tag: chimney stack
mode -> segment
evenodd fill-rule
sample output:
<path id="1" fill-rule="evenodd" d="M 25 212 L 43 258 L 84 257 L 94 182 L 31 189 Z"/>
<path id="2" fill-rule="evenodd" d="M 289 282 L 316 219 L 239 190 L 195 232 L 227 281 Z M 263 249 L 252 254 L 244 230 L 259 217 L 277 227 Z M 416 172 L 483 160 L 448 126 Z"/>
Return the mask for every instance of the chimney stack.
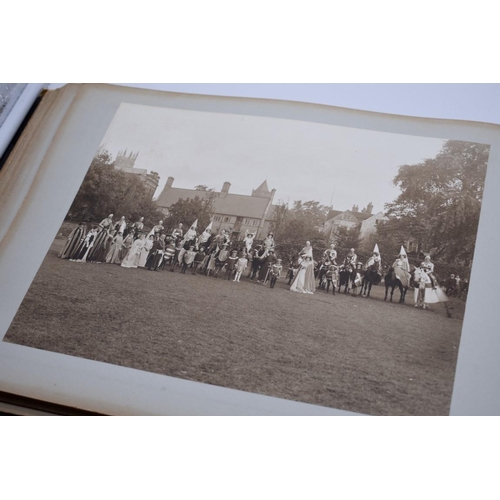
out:
<path id="1" fill-rule="evenodd" d="M 165 188 L 166 187 L 172 187 L 174 180 L 174 178 L 170 176 L 169 176 L 167 180 Z"/>
<path id="2" fill-rule="evenodd" d="M 231 186 L 230 182 L 226 182 L 228 181 L 224 182 L 220 195 L 222 197 L 224 197 L 228 194 L 230 186 Z"/>
<path id="3" fill-rule="evenodd" d="M 357 205 L 353 205 L 352 210 L 352 212 L 356 212 L 355 213 L 359 211 L 359 207 Z"/>
<path id="4" fill-rule="evenodd" d="M 367 211 L 370 215 L 372 212 L 373 208 L 373 204 L 371 201 L 367 206 Z"/>

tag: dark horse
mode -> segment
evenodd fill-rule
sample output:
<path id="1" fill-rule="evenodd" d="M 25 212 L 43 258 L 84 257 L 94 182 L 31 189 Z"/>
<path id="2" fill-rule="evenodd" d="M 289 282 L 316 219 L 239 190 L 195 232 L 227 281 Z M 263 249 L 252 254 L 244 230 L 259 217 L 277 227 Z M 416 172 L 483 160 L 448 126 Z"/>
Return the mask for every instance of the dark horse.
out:
<path id="1" fill-rule="evenodd" d="M 393 296 L 394 291 L 396 286 L 400 289 L 400 298 L 399 303 L 404 303 L 406 294 L 409 287 L 403 287 L 401 281 L 397 278 L 393 267 L 391 266 L 388 270 L 384 277 L 385 287 L 385 294 L 384 301 L 388 300 L 387 299 L 389 288 L 391 288 L 390 298 L 390 302 L 392 302 Z"/>
<path id="2" fill-rule="evenodd" d="M 378 285 L 380 282 L 382 277 L 378 270 L 373 267 L 375 266 L 370 266 L 365 272 L 363 276 L 360 293 L 362 296 L 369 297 L 371 291 L 372 285 Z"/>
<path id="3" fill-rule="evenodd" d="M 353 294 L 356 295 L 356 291 L 355 290 L 357 286 L 356 283 L 356 279 L 358 271 L 351 266 L 345 265 L 341 265 L 339 271 L 339 292 L 342 286 L 344 286 L 344 293 L 348 293 L 348 287 L 351 286 L 353 291 Z"/>

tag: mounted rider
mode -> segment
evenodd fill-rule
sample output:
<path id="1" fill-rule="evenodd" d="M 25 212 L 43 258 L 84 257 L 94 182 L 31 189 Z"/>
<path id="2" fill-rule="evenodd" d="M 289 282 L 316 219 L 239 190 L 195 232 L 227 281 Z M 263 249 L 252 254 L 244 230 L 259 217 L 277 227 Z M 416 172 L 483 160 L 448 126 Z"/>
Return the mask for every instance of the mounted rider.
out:
<path id="1" fill-rule="evenodd" d="M 356 269 L 357 257 L 356 253 L 354 248 L 351 248 L 349 252 L 346 256 L 343 264 L 345 269 L 349 269 L 352 270 Z"/>
<path id="2" fill-rule="evenodd" d="M 368 260 L 366 264 L 366 271 L 370 270 L 379 274 L 381 274 L 382 270 L 381 258 L 379 249 L 378 244 L 375 244 L 375 246 L 371 256 Z"/>
<path id="3" fill-rule="evenodd" d="M 410 266 L 407 255 L 403 245 L 402 245 L 398 256 L 392 266 L 396 277 L 401 283 L 404 288 L 408 288 L 410 285 Z"/>
<path id="4" fill-rule="evenodd" d="M 331 263 L 336 265 L 337 252 L 335 248 L 335 243 L 332 243 L 329 249 L 326 249 L 323 253 L 323 261 L 326 262 L 331 262 Z"/>
<path id="5" fill-rule="evenodd" d="M 275 243 L 274 236 L 272 232 L 269 232 L 267 236 L 263 243 L 264 251 L 265 251 L 264 256 L 264 257 L 268 257 L 267 256 L 271 250 L 274 251 L 275 249 Z"/>
<path id="6" fill-rule="evenodd" d="M 429 254 L 427 254 L 424 259 L 425 260 L 421 263 L 420 267 L 427 275 L 430 278 L 433 289 L 434 288 L 436 287 L 436 279 L 434 275 L 434 263 L 431 262 L 431 258 Z"/>

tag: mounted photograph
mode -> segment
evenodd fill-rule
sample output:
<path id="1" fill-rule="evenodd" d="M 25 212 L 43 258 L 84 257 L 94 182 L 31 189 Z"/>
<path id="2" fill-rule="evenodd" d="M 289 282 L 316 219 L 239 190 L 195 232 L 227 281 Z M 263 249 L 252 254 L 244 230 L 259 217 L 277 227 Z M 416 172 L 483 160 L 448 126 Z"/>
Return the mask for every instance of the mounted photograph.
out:
<path id="1" fill-rule="evenodd" d="M 490 150 L 489 144 L 374 130 L 298 119 L 153 106 L 122 102 L 103 137 L 73 202 L 60 215 L 60 228 L 7 332 L 3 342 L 217 386 L 368 415 L 449 415 Z"/>

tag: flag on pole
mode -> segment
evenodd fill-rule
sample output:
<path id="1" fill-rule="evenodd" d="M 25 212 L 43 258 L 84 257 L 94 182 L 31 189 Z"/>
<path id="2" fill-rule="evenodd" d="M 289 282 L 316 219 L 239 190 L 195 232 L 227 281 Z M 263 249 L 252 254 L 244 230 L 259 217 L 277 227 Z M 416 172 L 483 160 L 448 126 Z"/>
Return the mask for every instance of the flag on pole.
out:
<path id="1" fill-rule="evenodd" d="M 206 243 L 210 237 L 211 236 L 212 222 L 212 220 L 200 236 L 198 240 L 198 244 Z"/>
<path id="2" fill-rule="evenodd" d="M 198 220 L 197 218 L 186 233 L 182 241 L 182 243 L 184 243 L 192 239 L 196 236 L 196 232 Z"/>

